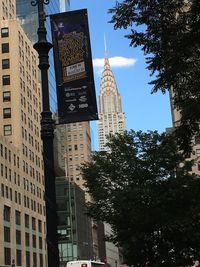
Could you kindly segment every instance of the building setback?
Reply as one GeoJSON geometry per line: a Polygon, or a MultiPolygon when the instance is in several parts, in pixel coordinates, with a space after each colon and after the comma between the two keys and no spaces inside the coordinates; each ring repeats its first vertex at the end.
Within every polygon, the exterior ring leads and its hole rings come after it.
{"type": "MultiPolygon", "coordinates": [[[[99,151],[106,151],[109,149],[106,147],[107,139],[108,135],[118,133],[123,133],[125,130],[125,115],[122,111],[121,101],[121,97],[118,91],[116,82],[110,66],[109,61],[107,54],[106,47],[105,50],[104,68],[101,80],[101,84],[99,102],[99,121],[97,122],[98,126],[98,131],[99,151]]],[[[119,249],[111,242],[106,242],[105,247],[106,259],[108,264],[113,267],[120,263],[119,249]]],[[[104,231],[106,236],[109,236],[112,232],[110,225],[104,223],[104,231]]]]}
{"type": "Polygon", "coordinates": [[[44,190],[44,179],[42,153],[42,146],[40,134],[41,92],[38,82],[38,66],[36,51],[32,48],[32,44],[16,19],[16,8],[15,1],[11,0],[4,0],[0,2],[0,40],[1,45],[0,60],[0,86],[1,90],[0,105],[1,109],[0,118],[0,182],[1,186],[0,201],[0,266],[15,264],[17,266],[25,266],[29,267],[36,266],[46,266],[46,228],[45,213],[44,190]]]}

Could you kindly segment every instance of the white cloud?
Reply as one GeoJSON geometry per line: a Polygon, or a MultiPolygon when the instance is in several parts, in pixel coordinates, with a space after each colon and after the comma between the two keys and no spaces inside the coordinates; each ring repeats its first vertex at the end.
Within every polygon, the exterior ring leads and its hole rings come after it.
{"type": "MultiPolygon", "coordinates": [[[[117,68],[130,67],[134,65],[136,63],[137,59],[133,58],[128,58],[117,56],[115,57],[113,57],[109,58],[109,62],[111,67],[113,68],[117,68]]],[[[93,59],[93,66],[96,68],[100,68],[102,69],[104,65],[104,58],[95,58],[97,59],[93,59]]]]}

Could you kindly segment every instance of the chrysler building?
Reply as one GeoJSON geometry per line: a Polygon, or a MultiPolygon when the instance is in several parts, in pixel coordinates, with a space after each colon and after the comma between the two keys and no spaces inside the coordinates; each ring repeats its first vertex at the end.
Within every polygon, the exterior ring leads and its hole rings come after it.
{"type": "Polygon", "coordinates": [[[102,151],[107,149],[106,147],[107,139],[107,135],[112,134],[119,133],[123,133],[125,129],[125,115],[122,111],[121,102],[121,97],[118,91],[116,82],[109,63],[109,58],[108,60],[106,45],[105,46],[105,50],[104,69],[102,74],[101,83],[99,102],[99,115],[98,128],[98,132],[99,150],[102,151]]]}

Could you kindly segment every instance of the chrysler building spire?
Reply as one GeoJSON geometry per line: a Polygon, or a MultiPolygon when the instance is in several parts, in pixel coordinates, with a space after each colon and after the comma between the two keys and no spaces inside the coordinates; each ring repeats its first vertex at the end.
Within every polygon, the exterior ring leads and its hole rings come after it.
{"type": "Polygon", "coordinates": [[[108,57],[107,52],[107,50],[106,37],[104,32],[104,46],[105,58],[107,58],[108,57]]]}
{"type": "Polygon", "coordinates": [[[102,75],[100,88],[99,107],[99,118],[98,125],[99,147],[100,150],[106,150],[105,145],[107,141],[107,135],[112,134],[118,133],[122,133],[125,129],[125,115],[122,111],[121,102],[121,97],[118,91],[116,81],[110,66],[107,49],[105,35],[104,36],[104,46],[105,50],[104,65],[104,69],[102,75]]]}

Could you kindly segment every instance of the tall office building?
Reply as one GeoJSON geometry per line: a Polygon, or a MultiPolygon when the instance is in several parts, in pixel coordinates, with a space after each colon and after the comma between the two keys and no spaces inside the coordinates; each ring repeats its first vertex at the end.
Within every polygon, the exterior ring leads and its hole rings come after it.
{"type": "MultiPolygon", "coordinates": [[[[90,161],[91,157],[91,146],[90,127],[89,122],[85,121],[81,122],[59,125],[56,126],[55,136],[54,143],[55,141],[55,146],[59,150],[55,156],[56,164],[58,169],[64,169],[66,173],[66,178],[68,178],[71,183],[77,185],[85,192],[84,181],[81,175],[79,167],[82,163],[90,161]]],[[[93,258],[99,258],[99,252],[97,231],[98,225],[94,222],[92,222],[92,238],[93,258]]],[[[86,192],[85,196],[87,202],[90,200],[90,196],[86,192]]],[[[86,246],[85,249],[90,249],[90,246],[86,246]]]]}
{"type": "MultiPolygon", "coordinates": [[[[38,38],[37,36],[38,20],[38,13],[37,6],[31,6],[31,1],[29,0],[16,0],[16,11],[18,20],[19,20],[22,27],[33,44],[37,42],[38,38]]],[[[66,11],[69,10],[70,2],[69,0],[50,0],[49,4],[48,5],[44,5],[45,12],[47,16],[46,24],[47,34],[47,38],[50,43],[52,41],[51,37],[51,33],[50,20],[48,15],[66,11]]],[[[55,112],[57,109],[56,82],[55,84],[55,80],[54,64],[53,55],[53,50],[51,49],[49,53],[49,60],[50,66],[48,74],[49,74],[49,84],[50,102],[50,106],[52,111],[55,112]]]]}
{"type": "Polygon", "coordinates": [[[105,56],[104,69],[102,74],[101,83],[101,87],[99,101],[99,116],[98,127],[98,131],[99,151],[107,150],[106,145],[107,139],[107,135],[112,134],[119,133],[123,133],[125,129],[125,115],[122,111],[121,101],[121,97],[118,91],[116,82],[110,66],[108,58],[106,48],[105,50],[105,56]]]}
{"type": "Polygon", "coordinates": [[[60,0],[60,12],[65,12],[70,9],[70,0],[60,0]]]}
{"type": "Polygon", "coordinates": [[[42,153],[42,147],[40,133],[41,91],[38,83],[37,58],[36,51],[32,48],[32,44],[27,37],[16,18],[16,6],[14,0],[2,0],[0,3],[0,40],[1,45],[0,58],[0,86],[1,90],[0,105],[1,109],[0,118],[0,183],[1,190],[0,197],[0,265],[3,266],[12,264],[18,266],[46,266],[46,233],[45,204],[43,196],[44,192],[44,179],[42,153]]]}
{"type": "MultiPolygon", "coordinates": [[[[116,82],[110,66],[108,57],[106,47],[105,48],[104,70],[102,74],[101,83],[99,102],[99,114],[98,129],[99,151],[105,151],[109,149],[106,146],[107,140],[107,136],[111,134],[119,133],[123,133],[125,129],[125,115],[122,111],[121,101],[121,97],[118,91],[116,82]]],[[[113,267],[120,263],[119,251],[118,248],[111,242],[105,242],[105,248],[107,263],[113,267]]],[[[104,224],[105,235],[108,236],[113,232],[109,224],[104,224]]]]}
{"type": "Polygon", "coordinates": [[[70,179],[70,181],[75,183],[83,189],[84,189],[84,182],[81,176],[80,172],[79,167],[83,162],[87,162],[90,161],[91,157],[91,146],[90,127],[89,122],[85,121],[84,122],[72,123],[64,125],[65,128],[66,126],[66,133],[63,147],[65,150],[63,154],[63,156],[65,155],[66,157],[62,159],[62,166],[66,168],[67,174],[70,179]]]}

